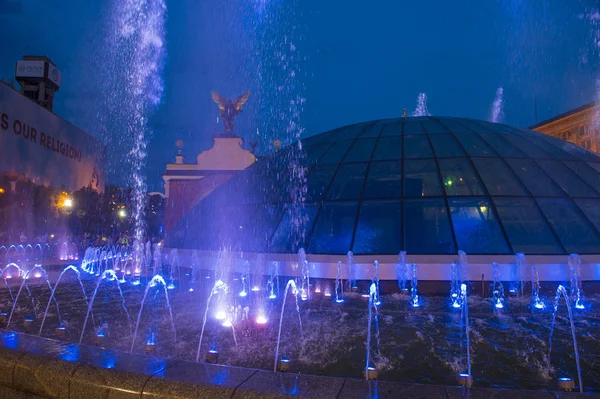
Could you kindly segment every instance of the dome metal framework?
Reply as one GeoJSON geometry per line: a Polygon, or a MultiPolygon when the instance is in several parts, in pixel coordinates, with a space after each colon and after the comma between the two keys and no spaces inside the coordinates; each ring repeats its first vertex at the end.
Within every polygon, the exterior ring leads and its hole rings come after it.
{"type": "Polygon", "coordinates": [[[170,237],[170,245],[177,248],[208,250],[228,249],[248,252],[293,253],[302,247],[312,254],[344,254],[351,249],[356,255],[387,255],[404,250],[411,254],[455,254],[460,249],[470,254],[513,254],[519,252],[542,255],[583,254],[600,254],[600,156],[574,145],[530,130],[463,118],[437,117],[408,117],[367,122],[343,127],[302,140],[264,158],[216,189],[187,214],[170,237]]]}

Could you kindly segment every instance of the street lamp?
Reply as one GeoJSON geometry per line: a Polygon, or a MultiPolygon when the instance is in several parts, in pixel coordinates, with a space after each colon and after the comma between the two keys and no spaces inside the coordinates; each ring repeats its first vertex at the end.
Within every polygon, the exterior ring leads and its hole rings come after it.
{"type": "Polygon", "coordinates": [[[69,209],[73,207],[73,201],[72,199],[67,197],[63,202],[63,207],[67,209],[69,209]]]}
{"type": "Polygon", "coordinates": [[[118,216],[123,219],[124,218],[127,216],[126,210],[122,208],[118,210],[118,216]]]}

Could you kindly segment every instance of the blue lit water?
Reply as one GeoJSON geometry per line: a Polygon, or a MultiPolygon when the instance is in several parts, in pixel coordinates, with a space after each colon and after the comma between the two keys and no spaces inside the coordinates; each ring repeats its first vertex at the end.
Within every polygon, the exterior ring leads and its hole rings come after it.
{"type": "MultiPolygon", "coordinates": [[[[503,310],[494,309],[493,299],[469,296],[469,304],[471,357],[474,386],[538,389],[555,389],[556,378],[566,375],[577,378],[569,323],[565,309],[560,309],[556,319],[551,356],[548,363],[548,342],[552,317],[551,308],[532,311],[530,298],[518,299],[507,295],[503,310]]],[[[460,311],[452,308],[448,297],[431,297],[420,295],[420,308],[411,307],[410,294],[387,295],[383,291],[379,313],[380,345],[378,353],[372,352],[372,363],[378,368],[380,380],[456,385],[456,373],[463,371],[465,364],[464,331],[461,335],[460,311]]],[[[324,296],[325,288],[334,282],[313,281],[311,299],[299,303],[302,331],[300,335],[297,312],[286,311],[283,316],[280,346],[291,361],[291,372],[364,378],[365,346],[368,304],[359,294],[346,292],[343,305],[335,303],[334,296],[324,296]],[[318,284],[322,289],[321,294],[314,291],[318,284]]],[[[234,322],[237,341],[236,347],[231,327],[224,327],[222,321],[209,317],[204,334],[205,348],[214,347],[219,351],[219,360],[225,364],[272,370],[282,304],[282,299],[257,301],[255,292],[251,291],[247,297],[231,296],[231,307],[249,308],[249,315],[234,322]],[[260,313],[269,321],[264,328],[255,322],[260,313]]],[[[154,330],[157,355],[194,361],[206,302],[215,281],[202,277],[192,293],[185,287],[169,291],[177,339],[175,340],[166,301],[160,299],[152,310],[143,312],[140,319],[140,331],[154,330]]],[[[582,376],[585,390],[600,391],[600,310],[600,295],[586,295],[586,310],[574,309],[574,321],[580,353],[582,376]]],[[[132,341],[128,320],[118,291],[110,284],[100,285],[93,309],[95,324],[105,323],[106,331],[103,346],[128,352],[132,341]]],[[[60,304],[61,320],[68,329],[63,340],[77,342],[87,310],[77,278],[65,276],[65,284],[57,287],[55,295],[60,304]]],[[[145,290],[145,283],[136,286],[123,283],[123,295],[129,312],[138,313],[145,290]]],[[[12,325],[15,330],[24,331],[23,319],[34,311],[26,296],[16,304],[12,325]]],[[[50,296],[49,290],[43,285],[32,284],[31,290],[36,313],[42,312],[50,296]]],[[[57,319],[52,306],[41,335],[54,338],[57,319]]],[[[10,306],[10,293],[3,287],[0,291],[0,311],[10,306]]],[[[88,328],[83,336],[83,343],[95,344],[94,330],[88,328]]],[[[144,353],[145,339],[138,339],[134,346],[133,353],[144,353]]],[[[86,279],[83,283],[87,293],[94,291],[95,280],[86,279]]],[[[29,331],[36,334],[40,325],[29,331]]],[[[541,291],[550,300],[549,291],[541,291]]]]}

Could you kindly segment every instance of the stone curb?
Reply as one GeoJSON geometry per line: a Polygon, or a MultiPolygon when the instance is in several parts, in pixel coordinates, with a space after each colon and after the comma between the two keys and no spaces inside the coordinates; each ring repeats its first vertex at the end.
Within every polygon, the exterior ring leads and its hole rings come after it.
{"type": "Polygon", "coordinates": [[[559,393],[543,391],[528,391],[479,388],[464,389],[459,387],[433,385],[411,384],[294,374],[190,362],[139,355],[85,345],[81,345],[17,333],[0,330],[0,399],[26,398],[75,399],[94,399],[98,398],[125,399],[141,398],[168,399],[184,398],[197,399],[209,398],[268,399],[295,397],[322,399],[377,399],[406,398],[457,399],[461,398],[480,399],[529,398],[534,399],[581,398],[600,399],[600,394],[559,393]]]}

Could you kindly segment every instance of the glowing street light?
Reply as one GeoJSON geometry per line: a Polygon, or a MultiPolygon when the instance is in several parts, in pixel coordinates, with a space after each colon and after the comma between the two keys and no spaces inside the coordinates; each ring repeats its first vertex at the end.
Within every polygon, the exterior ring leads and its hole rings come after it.
{"type": "Polygon", "coordinates": [[[72,199],[67,197],[68,198],[65,198],[62,205],[63,205],[63,207],[68,209],[72,208],[74,204],[72,199]]]}
{"type": "Polygon", "coordinates": [[[124,218],[127,216],[127,213],[125,209],[122,208],[118,210],[118,216],[123,219],[124,218]]]}

